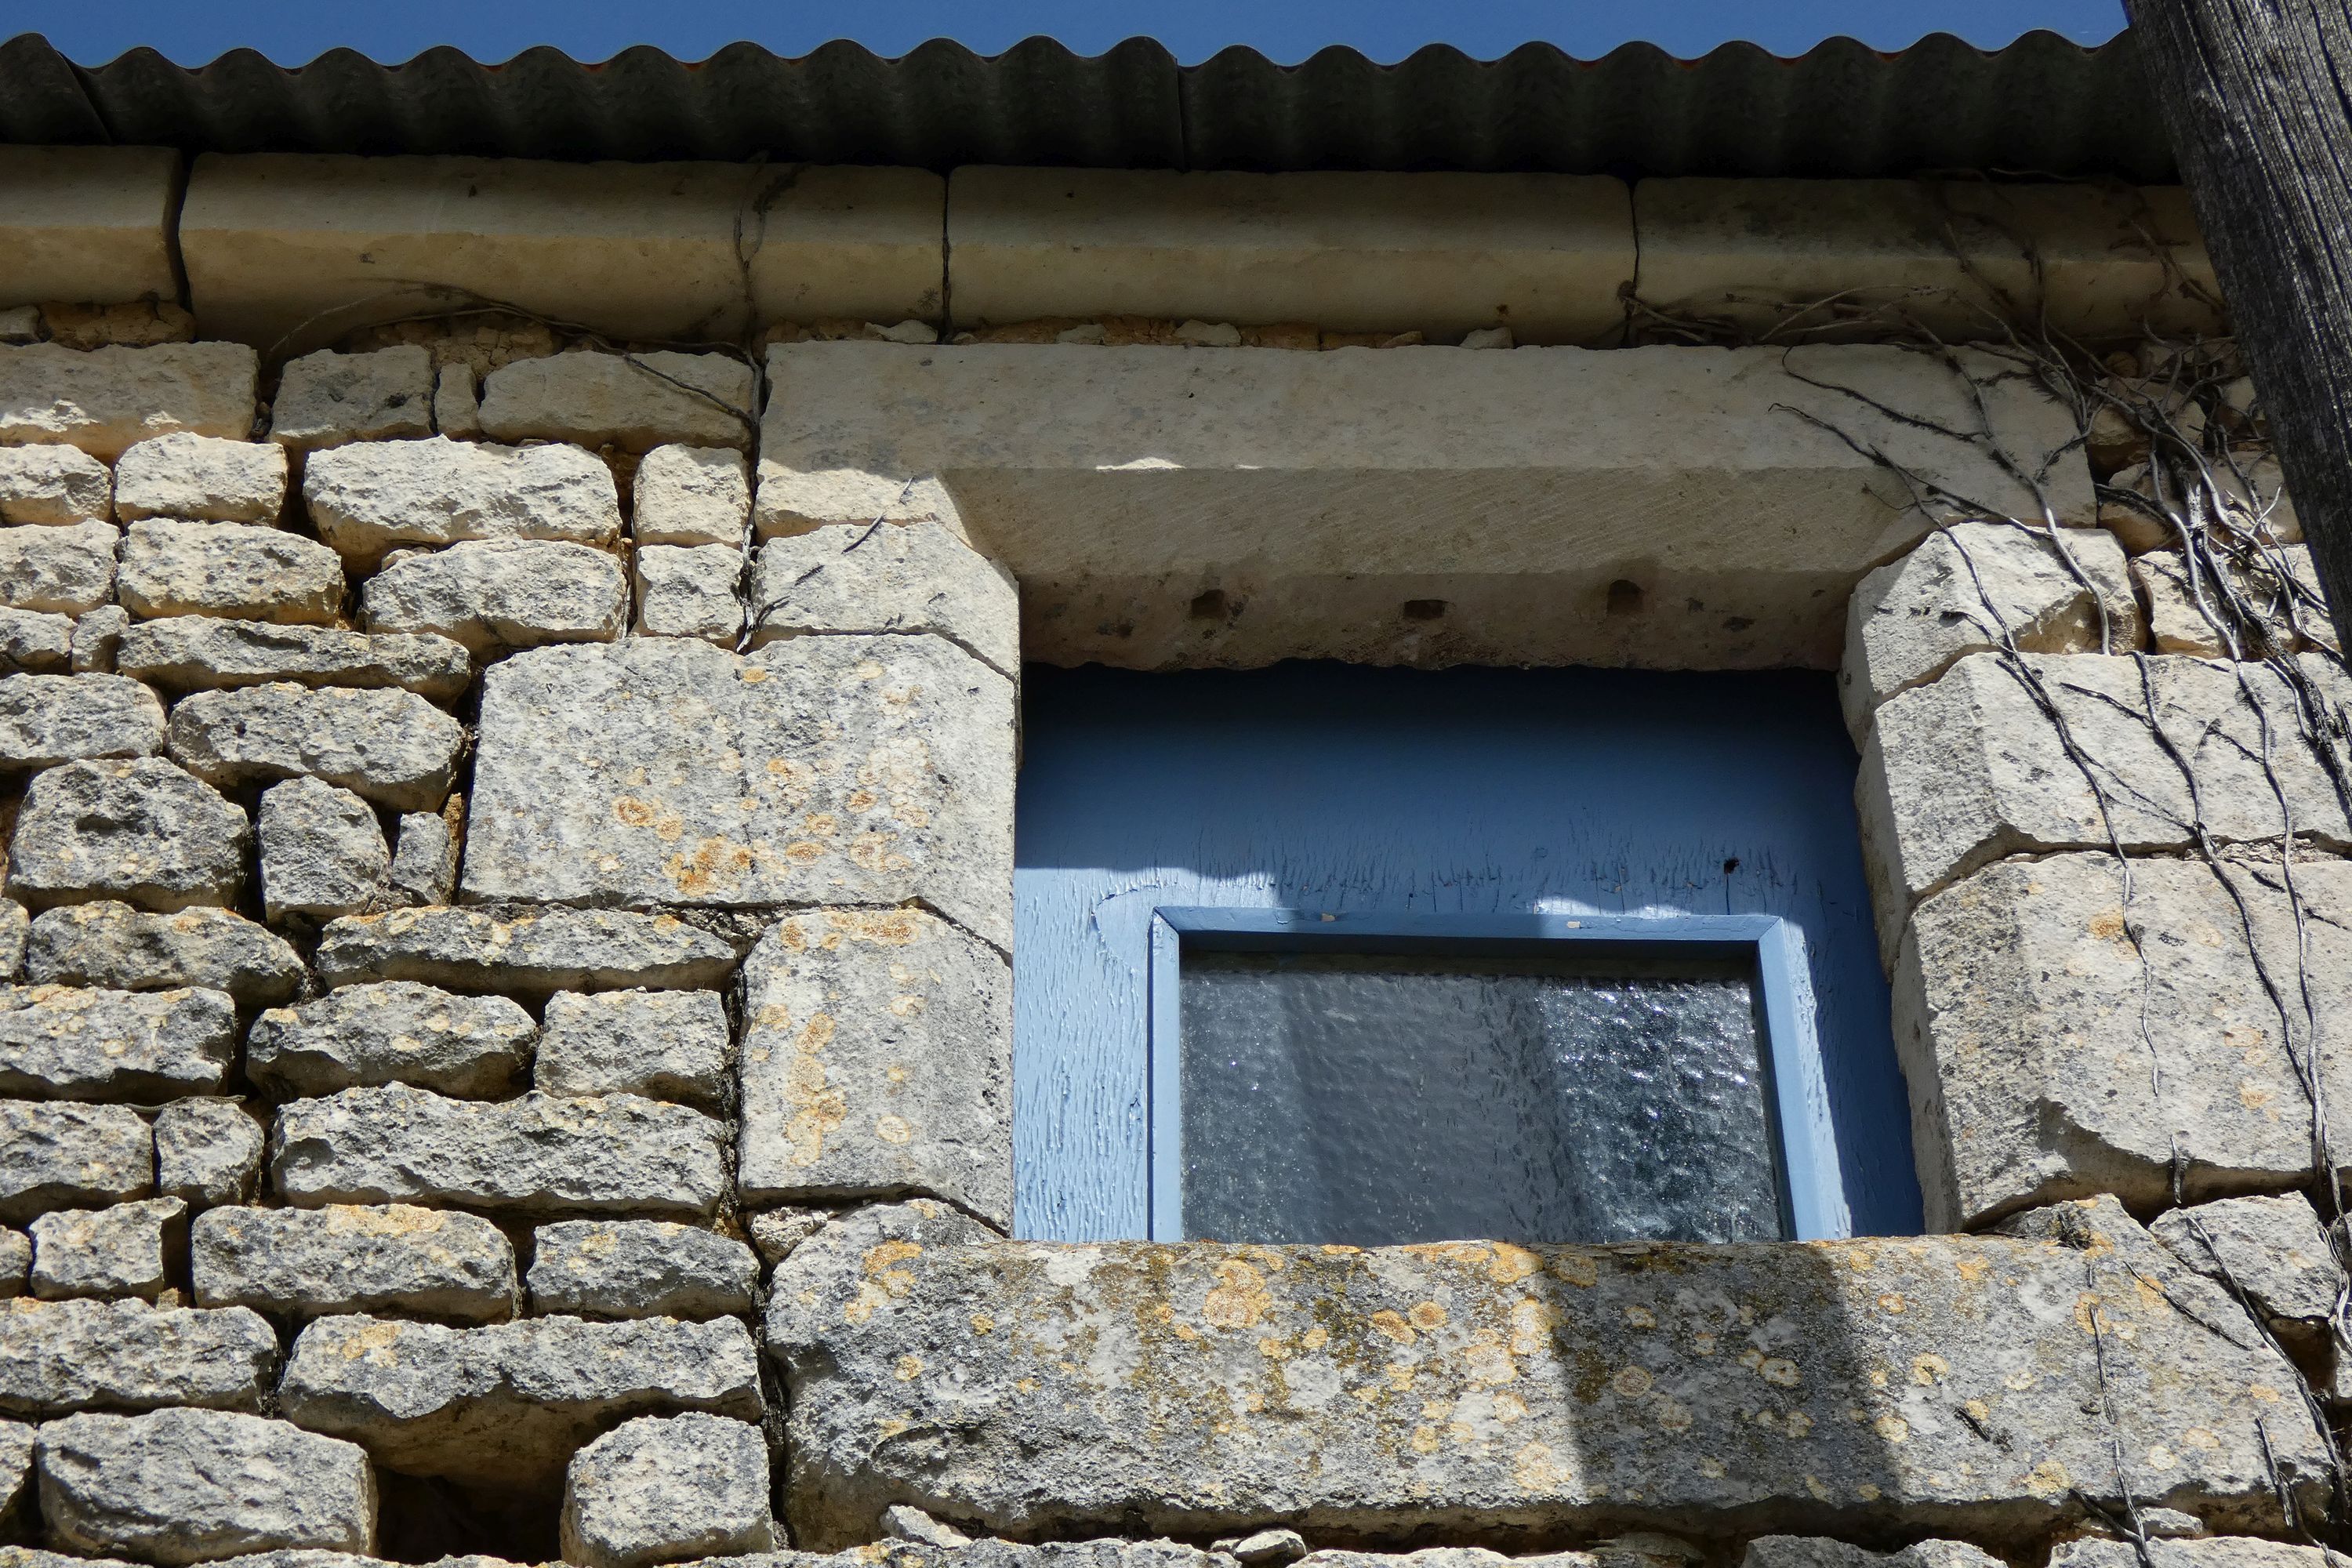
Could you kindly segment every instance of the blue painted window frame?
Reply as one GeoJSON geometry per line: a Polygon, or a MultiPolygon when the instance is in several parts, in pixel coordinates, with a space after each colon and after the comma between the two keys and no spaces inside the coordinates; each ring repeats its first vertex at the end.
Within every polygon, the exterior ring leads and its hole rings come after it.
{"type": "Polygon", "coordinates": [[[1465,954],[1552,943],[1574,944],[1594,956],[1682,954],[1749,962],[1760,994],[1769,1106],[1787,1222],[1794,1240],[1841,1239],[1853,1232],[1832,1122],[1825,1071],[1814,1018],[1802,932],[1791,922],[1769,915],[1644,917],[1539,913],[1433,916],[1315,911],[1296,909],[1168,905],[1152,910],[1148,982],[1149,1102],[1147,1113],[1150,1240],[1184,1240],[1181,1209],[1181,973],[1183,950],[1375,952],[1465,954]]]}

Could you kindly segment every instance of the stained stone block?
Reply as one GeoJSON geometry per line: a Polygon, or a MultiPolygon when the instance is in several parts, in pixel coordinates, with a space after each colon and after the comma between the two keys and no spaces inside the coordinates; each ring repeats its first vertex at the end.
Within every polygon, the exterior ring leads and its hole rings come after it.
{"type": "Polygon", "coordinates": [[[1018,589],[1011,575],[935,521],[879,528],[845,524],[768,541],[760,546],[751,593],[755,619],[752,646],[810,633],[932,633],[949,637],[1011,679],[1017,679],[1019,656],[1018,589]]]}
{"type": "Polygon", "coordinates": [[[232,522],[152,521],[131,523],[121,551],[116,587],[122,605],[142,618],[201,616],[276,623],[332,625],[341,614],[346,589],[341,557],[320,542],[271,528],[232,522]]]}
{"type": "Polygon", "coordinates": [[[182,432],[141,442],[125,450],[115,468],[115,515],[124,522],[156,517],[276,525],[282,510],[289,479],[286,448],[274,443],[226,440],[182,432]]]}
{"type": "Polygon", "coordinates": [[[534,1068],[534,1082],[544,1092],[569,1095],[629,1093],[715,1109],[731,1056],[729,1021],[723,999],[714,992],[630,991],[558,994],[548,1000],[534,1068]]]}
{"type": "Polygon", "coordinates": [[[502,649],[569,642],[607,642],[619,637],[626,628],[629,596],[626,574],[614,556],[587,545],[559,541],[493,540],[468,542],[394,562],[369,580],[362,591],[363,615],[372,631],[434,633],[449,637],[482,657],[502,649]]]}
{"type": "Polygon", "coordinates": [[[358,354],[317,351],[286,363],[272,410],[270,439],[286,447],[306,451],[353,443],[430,437],[434,376],[428,350],[410,343],[358,354]]]}
{"type": "Polygon", "coordinates": [[[0,528],[0,605],[16,609],[76,616],[110,601],[113,592],[120,532],[111,523],[90,521],[56,527],[0,528]]]}
{"type": "Polygon", "coordinates": [[[496,1098],[505,1094],[530,1058],[539,1027],[520,1005],[504,996],[467,996],[407,980],[347,986],[298,1007],[273,1009],[257,1017],[248,1036],[247,1070],[255,1082],[283,1097],[324,1096],[349,1088],[403,1082],[458,1098],[496,1098]]]}
{"type": "Polygon", "coordinates": [[[273,683],[233,690],[199,692],[184,699],[173,709],[167,741],[173,756],[199,777],[221,786],[309,775],[396,810],[438,809],[448,794],[466,734],[457,721],[410,690],[338,688],[310,689],[291,683],[273,683]]]}
{"type": "Polygon", "coordinates": [[[513,447],[438,438],[357,446],[316,454],[305,463],[303,489],[307,509],[322,539],[347,556],[372,560],[395,545],[443,545],[470,540],[528,539],[605,542],[617,537],[621,523],[616,486],[608,467],[591,452],[562,445],[513,447]]]}
{"type": "Polygon", "coordinates": [[[334,1314],[386,1311],[472,1322],[498,1321],[512,1316],[518,1291],[513,1247],[494,1224],[477,1215],[392,1204],[380,1206],[332,1205],[320,1209],[215,1208],[199,1216],[191,1228],[191,1258],[196,1302],[206,1307],[246,1306],[278,1316],[309,1318],[334,1314]]]}
{"type": "Polygon", "coordinates": [[[283,1002],[299,988],[306,973],[299,955],[284,938],[226,909],[193,908],[168,914],[148,913],[116,901],[99,901],[49,910],[31,923],[25,961],[26,978],[35,984],[101,986],[131,991],[166,991],[187,986],[226,993],[241,1005],[283,1002]]]}
{"type": "Polygon", "coordinates": [[[250,1409],[257,1405],[278,1365],[278,1342],[267,1321],[251,1310],[159,1308],[134,1300],[46,1301],[22,1299],[0,1305],[0,1413],[39,1417],[94,1407],[140,1411],[165,1406],[250,1409]]]}
{"type": "Polygon", "coordinates": [[[445,905],[455,896],[458,869],[458,846],[447,815],[434,813],[410,813],[400,816],[387,882],[397,901],[412,905],[445,905]]]}
{"type": "Polygon", "coordinates": [[[72,447],[57,445],[0,446],[0,522],[10,524],[57,524],[110,518],[113,477],[105,464],[72,447]]]}
{"type": "Polygon", "coordinates": [[[183,1199],[169,1197],[138,1201],[94,1210],[63,1210],[39,1215],[29,1225],[35,1251],[29,1283],[34,1296],[49,1300],[77,1297],[137,1297],[152,1300],[167,1286],[168,1234],[185,1219],[188,1205],[183,1199]]]}
{"type": "Polygon", "coordinates": [[[668,916],[551,907],[497,914],[476,909],[431,907],[338,920],[326,926],[313,959],[319,974],[334,987],[371,980],[413,980],[466,990],[537,994],[585,989],[713,987],[730,978],[743,950],[735,941],[668,916]]]}
{"type": "Polygon", "coordinates": [[[1208,1536],[1291,1519],[1329,1533],[1622,1528],[1629,1506],[1694,1533],[1779,1532],[1902,1535],[1965,1522],[1979,1539],[2023,1544],[2096,1505],[2190,1509],[2220,1528],[2278,1527],[2282,1510],[2256,1422],[2294,1492],[2319,1487],[2321,1435],[2292,1394],[2294,1371],[2215,1286],[2179,1266],[2113,1202],[2049,1216],[2048,1235],[1868,1239],[1790,1245],[1544,1247],[1469,1243],[1393,1248],[979,1242],[975,1224],[865,1210],[803,1244],[776,1270],[765,1332],[788,1383],[787,1498],[794,1540],[819,1552],[865,1541],[884,1507],[901,1502],[1002,1534],[1070,1536],[1095,1527],[1208,1536]]]}
{"type": "Polygon", "coordinates": [[[2189,1268],[2215,1279],[2233,1280],[2261,1311],[2272,1318],[2318,1321],[2333,1314],[2341,1272],[2311,1201],[2299,1192],[2276,1195],[2232,1198],[2160,1215],[2149,1227],[2189,1268]]]}
{"type": "Polygon", "coordinates": [[[699,1112],[629,1095],[566,1099],[536,1093],[498,1103],[455,1100],[402,1085],[347,1089],[329,1098],[291,1101],[279,1110],[273,1133],[271,1166],[279,1193],[297,1206],[417,1200],[542,1215],[628,1212],[702,1215],[714,1208],[724,1191],[724,1127],[699,1112]]]}
{"type": "Polygon", "coordinates": [[[743,658],[687,639],[641,639],[615,647],[545,648],[509,658],[486,673],[463,884],[467,896],[620,904],[927,903],[999,945],[1009,945],[1013,707],[1012,683],[943,638],[825,637],[791,639],[743,658]]]}
{"type": "Polygon", "coordinates": [[[265,912],[273,922],[292,915],[326,919],[363,910],[383,895],[390,868],[390,851],[373,809],[356,795],[309,776],[275,784],[263,793],[256,824],[265,912]]]}
{"type": "Polygon", "coordinates": [[[291,626],[194,616],[144,621],[124,630],[115,665],[125,675],[174,690],[206,690],[294,680],[307,686],[404,688],[430,700],[447,700],[461,695],[471,679],[471,659],[462,647],[443,637],[408,634],[369,635],[335,627],[291,626]]]}
{"type": "Polygon", "coordinates": [[[630,1420],[579,1449],[568,1467],[560,1537],[565,1562],[586,1568],[636,1568],[703,1557],[769,1552],[779,1543],[770,1509],[768,1448],[760,1428],[742,1421],[701,1413],[667,1417],[644,1416],[630,1420]]]}
{"type": "Polygon", "coordinates": [[[751,1334],[739,1320],[685,1324],[664,1319],[604,1324],[557,1317],[468,1329],[348,1316],[313,1321],[296,1340],[279,1391],[286,1415],[306,1427],[358,1441],[382,1464],[406,1473],[453,1477],[471,1485],[545,1493],[559,1486],[568,1457],[590,1436],[632,1415],[699,1410],[756,1421],[761,1414],[758,1358],[751,1334]]]}
{"type": "Polygon", "coordinates": [[[537,1227],[528,1283],[533,1311],[608,1319],[672,1318],[698,1320],[751,1311],[759,1274],[758,1259],[744,1243],[706,1229],[674,1223],[635,1221],[572,1221],[537,1227]]]}
{"type": "MultiPolygon", "coordinates": [[[[2306,843],[2352,848],[2352,827],[2328,767],[2303,735],[2295,696],[2277,675],[2177,657],[2027,656],[2024,661],[2065,721],[2063,736],[2024,680],[2000,655],[1970,655],[1933,684],[1903,693],[1879,709],[1855,792],[1884,957],[1891,958],[1906,913],[1927,895],[2006,855],[2122,847],[2126,852],[2189,848],[2200,815],[2212,837],[2223,843],[2276,838],[2292,823],[2306,843]]],[[[2343,674],[2315,671],[2324,688],[2352,696],[2343,674]]]]}
{"type": "Polygon", "coordinates": [[[633,479],[631,533],[639,545],[692,546],[721,544],[741,549],[747,534],[751,504],[748,468],[743,453],[727,448],[667,445],[646,452],[633,479]]]}
{"type": "Polygon", "coordinates": [[[639,453],[667,442],[738,448],[749,447],[759,416],[753,367],[733,355],[656,351],[627,354],[580,352],[516,361],[494,370],[483,380],[478,416],[483,431],[494,440],[514,442],[530,439],[574,442],[591,447],[613,445],[639,453]]]}
{"type": "Polygon", "coordinates": [[[16,1223],[59,1207],[110,1204],[145,1196],[153,1189],[154,1178],[153,1140],[148,1123],[128,1106],[0,1100],[0,1218],[16,1223]]]}
{"type": "Polygon", "coordinates": [[[0,444],[66,444],[110,462],[136,442],[181,429],[215,437],[241,438],[249,433],[253,419],[258,359],[253,348],[230,342],[198,342],[141,347],[108,346],[80,353],[54,343],[0,348],[0,444]]]}
{"type": "MultiPolygon", "coordinates": [[[[2308,1179],[2313,1113],[2294,1060],[2312,1060],[2313,1021],[2303,1012],[2303,984],[2318,1020],[2352,1008],[2352,862],[2314,858],[2294,866],[2294,888],[2305,905],[2299,932],[2273,854],[2224,861],[2220,872],[2194,860],[2134,860],[2128,890],[2112,857],[2081,852],[1989,867],[1922,904],[1906,934],[1894,975],[1895,1042],[1911,1088],[1913,1137],[1930,1230],[1972,1226],[2026,1205],[2103,1192],[2153,1209],[2171,1201],[2175,1146],[2189,1200],[2289,1187],[2308,1179]],[[2256,957],[2274,982],[2284,976],[2285,1027],[2256,957]]],[[[2352,1150],[2352,1074],[2338,1052],[2316,1051],[2334,1148],[2352,1150]]]]}
{"type": "Polygon", "coordinates": [[[743,557],[740,548],[722,545],[688,546],[647,545],[639,547],[632,563],[635,577],[636,630],[640,636],[697,637],[732,649],[743,626],[744,610],[740,594],[743,557]]]}
{"type": "Polygon", "coordinates": [[[290,1423],[226,1411],[176,1409],[140,1415],[81,1415],[46,1424],[38,1434],[38,1468],[43,1516],[52,1543],[91,1555],[116,1554],[172,1568],[256,1552],[286,1550],[365,1552],[374,1548],[377,1496],[366,1453],[353,1444],[304,1431],[290,1423]]]}
{"type": "Polygon", "coordinates": [[[72,668],[71,655],[75,621],[62,615],[0,606],[0,675],[63,673],[72,668]]]}
{"type": "Polygon", "coordinates": [[[112,898],[165,912],[202,904],[233,903],[242,882],[248,825],[243,812],[211,787],[165,758],[73,762],[36,775],[26,792],[10,847],[9,889],[17,900],[36,907],[112,898]]]}
{"type": "Polygon", "coordinates": [[[0,769],[44,769],[77,759],[142,757],[162,750],[165,711],[159,699],[138,681],[110,675],[17,675],[0,678],[0,769]]]}
{"type": "Polygon", "coordinates": [[[1964,656],[2001,647],[2003,628],[2022,652],[2045,654],[2101,653],[2103,625],[2109,652],[2126,653],[2144,646],[2144,618],[2120,544],[2104,530],[2067,529],[2053,542],[2043,530],[2009,522],[1965,522],[1930,535],[1907,555],[1864,576],[1850,600],[1840,689],[1849,730],[1860,747],[1878,706],[1898,692],[1934,679],[1964,656]]]}
{"type": "Polygon", "coordinates": [[[253,1195],[266,1145],[266,1130],[237,1100],[184,1098],[161,1108],[152,1121],[159,1192],[201,1208],[248,1201],[253,1195]]]}
{"type": "Polygon", "coordinates": [[[739,1185],[746,1201],[923,1194],[947,1198],[1003,1226],[1011,1221],[1011,976],[1002,955],[965,931],[922,910],[829,910],[795,914],[772,926],[745,962],[739,1185]]]}
{"type": "Polygon", "coordinates": [[[149,1102],[217,1089],[235,1053],[235,1007],[231,997],[218,991],[185,989],[142,992],[46,985],[0,987],[0,1094],[76,1100],[121,1099],[149,1102]]]}

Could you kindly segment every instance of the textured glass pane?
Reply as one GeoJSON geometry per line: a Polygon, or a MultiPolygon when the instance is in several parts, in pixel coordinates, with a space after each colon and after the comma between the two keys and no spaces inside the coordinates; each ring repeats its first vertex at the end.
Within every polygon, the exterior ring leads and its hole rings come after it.
{"type": "Polygon", "coordinates": [[[1752,981],[1745,972],[1617,961],[1602,972],[1572,960],[1187,951],[1181,963],[1182,1205],[1187,1237],[1241,1242],[1387,1244],[1475,1237],[1532,1243],[1656,1238],[1719,1242],[1783,1236],[1752,981]]]}

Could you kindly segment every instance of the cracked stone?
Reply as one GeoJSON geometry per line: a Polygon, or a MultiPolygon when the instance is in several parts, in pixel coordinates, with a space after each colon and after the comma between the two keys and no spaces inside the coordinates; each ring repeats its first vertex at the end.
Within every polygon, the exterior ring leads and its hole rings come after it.
{"type": "Polygon", "coordinates": [[[490,1099],[505,1095],[531,1056],[539,1027],[521,1005],[504,996],[467,996],[412,981],[352,984],[295,1008],[272,1009],[257,1017],[248,1036],[247,1070],[256,1083],[284,1098],[327,1096],[345,1089],[404,1082],[452,1097],[490,1099]]]}
{"type": "Polygon", "coordinates": [[[275,922],[292,915],[326,919],[363,910],[383,895],[390,868],[390,851],[373,809],[359,795],[309,776],[275,784],[263,793],[256,824],[266,917],[275,922]]]}
{"type": "Polygon", "coordinates": [[[220,786],[309,775],[396,810],[438,810],[449,792],[466,736],[459,721],[409,690],[341,688],[308,689],[292,683],[273,683],[231,690],[198,692],[181,700],[173,710],[167,738],[172,755],[199,777],[220,786]]]}
{"type": "Polygon", "coordinates": [[[668,441],[719,447],[748,447],[757,419],[755,376],[750,364],[733,355],[656,351],[625,354],[582,351],[515,361],[490,372],[482,383],[478,418],[483,431],[495,440],[512,442],[536,438],[642,452],[668,441]]]}
{"type": "Polygon", "coordinates": [[[366,353],[343,353],[322,350],[296,358],[285,365],[272,410],[270,439],[283,447],[306,451],[360,442],[379,442],[430,436],[434,377],[429,351],[420,345],[407,344],[366,353]]]}
{"type": "Polygon", "coordinates": [[[26,1298],[0,1304],[0,1413],[39,1417],[94,1407],[137,1411],[169,1406],[252,1409],[269,1386],[278,1363],[278,1341],[267,1321],[251,1310],[159,1308],[136,1300],[44,1301],[26,1298]]]}
{"type": "Polygon", "coordinates": [[[0,769],[43,769],[80,759],[150,756],[161,749],[165,726],[163,703],[140,682],[110,675],[16,675],[0,679],[0,769]]]}
{"type": "Polygon", "coordinates": [[[845,524],[767,541],[759,547],[751,598],[757,618],[751,644],[757,647],[777,639],[812,634],[931,633],[950,638],[1011,679],[1017,679],[1019,664],[1018,588],[1010,574],[981,554],[940,523],[928,521],[880,528],[845,524]]]}
{"type": "Polygon", "coordinates": [[[2332,1314],[2342,1274],[2311,1201],[2300,1192],[2276,1195],[2232,1198],[2160,1215],[2148,1228],[2187,1265],[2206,1277],[2236,1282],[2261,1311],[2273,1318],[2318,1321],[2332,1314]]]}
{"type": "Polygon", "coordinates": [[[110,900],[49,909],[30,923],[24,971],[33,984],[100,986],[140,992],[191,987],[226,993],[241,1005],[283,1002],[299,988],[306,975],[299,956],[282,937],[226,909],[192,908],[167,914],[148,913],[110,900]]]}
{"type": "Polygon", "coordinates": [[[125,451],[114,468],[115,515],[125,523],[148,517],[274,525],[278,521],[287,491],[289,468],[285,447],[273,443],[228,440],[180,431],[138,443],[125,451]]]}
{"type": "Polygon", "coordinates": [[[780,1543],[770,1507],[768,1451],[761,1429],[746,1422],[703,1413],[667,1417],[639,1416],[593,1440],[572,1456],[568,1468],[560,1531],[564,1560],[582,1568],[638,1568],[706,1556],[766,1552],[780,1543]]]}
{"type": "Polygon", "coordinates": [[[625,1093],[716,1109],[731,1058],[730,1026],[723,999],[714,992],[628,990],[553,995],[546,1005],[534,1070],[536,1088],[548,1093],[572,1095],[625,1093]]]}
{"type": "Polygon", "coordinates": [[[9,891],[20,901],[37,907],[115,898],[163,911],[234,902],[243,879],[248,826],[245,814],[214,789],[165,758],[71,762],[36,775],[26,794],[10,847],[9,891]]]}
{"type": "Polygon", "coordinates": [[[23,610],[76,616],[107,603],[112,598],[120,531],[110,522],[89,521],[62,526],[0,529],[0,605],[23,610]]]}
{"type": "Polygon", "coordinates": [[[759,1276],[758,1258],[744,1243],[706,1229],[666,1221],[569,1221],[538,1227],[528,1283],[533,1312],[606,1319],[674,1318],[698,1320],[751,1311],[759,1276]]]}
{"type": "Polygon", "coordinates": [[[434,633],[450,637],[481,657],[499,648],[522,648],[554,643],[614,641],[626,629],[629,597],[627,577],[616,557],[588,545],[559,541],[499,539],[462,543],[394,562],[369,580],[362,590],[363,615],[372,631],[434,633]]]}
{"type": "Polygon", "coordinates": [[[609,468],[593,453],[564,445],[514,447],[438,438],[355,446],[313,455],[305,465],[303,489],[306,505],[322,540],[348,556],[372,560],[396,545],[441,545],[476,540],[526,539],[604,543],[618,537],[621,524],[617,490],[609,468]]]}
{"type": "Polygon", "coordinates": [[[144,1197],[153,1189],[154,1175],[153,1138],[148,1123],[128,1106],[0,1100],[0,1218],[17,1223],[51,1209],[102,1205],[144,1197]]]}
{"type": "Polygon", "coordinates": [[[167,1231],[174,1231],[186,1215],[188,1206],[183,1199],[172,1197],[137,1201],[93,1210],[64,1210],[43,1215],[30,1223],[35,1255],[30,1278],[32,1294],[46,1300],[82,1297],[137,1297],[154,1300],[166,1287],[167,1231]]]}
{"type": "Polygon", "coordinates": [[[462,646],[439,636],[413,634],[370,635],[336,627],[297,626],[193,616],[142,621],[124,630],[114,662],[121,673],[178,691],[226,689],[287,681],[310,686],[404,688],[434,700],[449,700],[462,694],[472,678],[472,661],[462,646]]]}
{"type": "Polygon", "coordinates": [[[130,524],[115,583],[121,603],[139,618],[202,616],[273,623],[331,625],[341,616],[346,586],[341,557],[321,543],[273,528],[234,522],[151,521],[130,524]]]}
{"type": "Polygon", "coordinates": [[[205,1307],[245,1306],[273,1315],[302,1318],[389,1311],[472,1323],[504,1320],[513,1315],[518,1293],[513,1247],[495,1225],[480,1216],[398,1204],[376,1206],[335,1205],[318,1209],[215,1208],[199,1216],[191,1228],[191,1255],[195,1300],[205,1307]]]}
{"type": "Polygon", "coordinates": [[[0,987],[0,1095],[84,1100],[123,1099],[148,1102],[216,1089],[235,1053],[235,1005],[229,996],[218,991],[188,989],[139,992],[43,984],[0,987]]]}

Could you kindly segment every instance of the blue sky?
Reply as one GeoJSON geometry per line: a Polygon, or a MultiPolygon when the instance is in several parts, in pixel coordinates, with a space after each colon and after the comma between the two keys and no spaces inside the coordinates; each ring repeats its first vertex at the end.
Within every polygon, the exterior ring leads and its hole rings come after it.
{"type": "Polygon", "coordinates": [[[1130,35],[1156,36],[1187,63],[1239,42],[1288,62],[1337,42],[1388,61],[1435,40],[1488,58],[1528,40],[1547,40],[1584,58],[1642,38],[1681,55],[1697,55],[1727,39],[1743,38],[1783,54],[1800,54],[1825,37],[1846,34],[1883,49],[1901,48],[1927,32],[1948,31],[1990,48],[2039,26],[2089,44],[2111,37],[2124,23],[2119,0],[833,0],[825,5],[742,0],[16,0],[0,8],[0,35],[38,30],[77,62],[98,64],[142,44],[183,63],[202,63],[234,47],[255,47],[284,64],[300,63],[334,46],[352,47],[382,61],[399,61],[436,44],[454,44],[478,59],[500,60],[535,44],[551,44],[582,59],[601,59],[635,43],[651,43],[680,58],[696,58],[742,37],[790,55],[838,37],[894,55],[929,37],[948,37],[990,53],[1033,34],[1049,35],[1087,54],[1130,35]]]}

